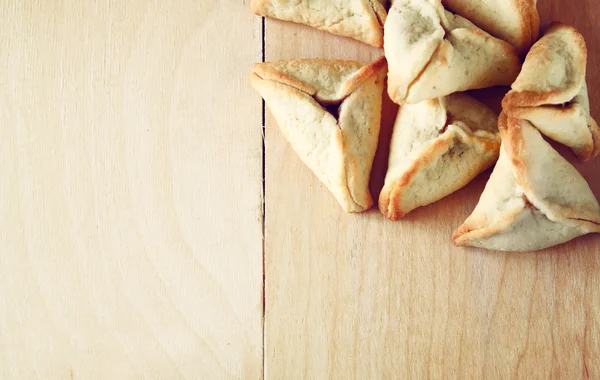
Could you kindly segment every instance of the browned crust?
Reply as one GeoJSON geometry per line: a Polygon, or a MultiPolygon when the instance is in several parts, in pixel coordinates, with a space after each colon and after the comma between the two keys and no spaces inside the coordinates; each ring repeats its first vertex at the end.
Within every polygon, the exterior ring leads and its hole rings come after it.
{"type": "Polygon", "coordinates": [[[539,36],[540,24],[540,19],[536,4],[536,0],[515,0],[519,13],[521,16],[521,29],[523,38],[520,45],[515,47],[524,55],[528,50],[537,40],[539,36]]]}
{"type": "Polygon", "coordinates": [[[378,48],[383,48],[384,40],[384,26],[387,16],[387,12],[384,6],[377,0],[365,0],[365,5],[369,10],[373,19],[376,22],[371,25],[377,31],[376,36],[372,39],[367,40],[365,39],[356,39],[371,46],[378,48]]]}
{"type": "Polygon", "coordinates": [[[451,139],[446,138],[444,139],[439,139],[432,144],[422,155],[420,159],[415,160],[408,170],[390,186],[384,188],[381,193],[379,200],[379,209],[389,220],[396,221],[405,216],[407,212],[401,209],[400,204],[402,196],[402,192],[406,186],[410,184],[419,171],[427,164],[431,163],[437,156],[435,152],[442,150],[447,150],[450,145],[451,139]]]}
{"type": "MultiPolygon", "coordinates": [[[[501,216],[500,220],[493,224],[489,224],[489,221],[482,218],[476,219],[470,217],[453,233],[452,240],[458,246],[471,246],[471,241],[492,236],[504,230],[510,226],[517,217],[525,208],[525,203],[522,207],[517,207],[507,211],[501,216]]],[[[516,119],[511,119],[503,112],[499,115],[498,126],[502,139],[503,144],[501,148],[505,150],[509,159],[516,168],[524,168],[524,163],[517,157],[515,161],[511,152],[519,151],[522,147],[522,141],[520,138],[520,126],[516,119]]]]}
{"type": "Polygon", "coordinates": [[[265,0],[252,0],[251,4],[250,5],[251,11],[255,14],[260,16],[264,16],[264,14],[262,14],[262,10],[264,9],[264,4],[265,0]]]}
{"type": "Polygon", "coordinates": [[[469,218],[468,220],[455,230],[452,236],[453,243],[458,246],[472,246],[472,241],[489,237],[497,234],[507,229],[517,218],[526,207],[523,204],[523,207],[516,207],[505,212],[497,223],[489,224],[487,220],[481,218],[479,219],[469,218]]]}
{"type": "MultiPolygon", "coordinates": [[[[358,177],[359,165],[354,157],[344,153],[345,158],[344,162],[348,192],[350,196],[356,204],[361,206],[366,210],[372,207],[374,203],[372,195],[369,190],[367,193],[367,198],[362,200],[356,200],[351,190],[358,185],[357,181],[358,177]]],[[[365,77],[366,79],[358,82],[354,81],[353,83],[358,83],[361,85],[368,79],[374,76],[379,76],[375,82],[384,80],[382,73],[387,67],[387,62],[384,57],[381,57],[370,64],[363,67],[359,72],[358,77],[365,77]]],[[[343,153],[345,150],[345,146],[342,133],[339,131],[340,140],[339,143],[343,153]]],[[[356,89],[360,85],[356,85],[352,90],[356,89]]],[[[383,86],[381,86],[381,92],[383,92],[383,86]]]]}
{"type": "Polygon", "coordinates": [[[578,158],[584,162],[588,161],[594,158],[600,154],[600,130],[594,119],[590,115],[590,119],[588,123],[588,128],[591,134],[591,141],[582,148],[576,150],[573,148],[574,153],[576,154],[578,158]]]}
{"type": "MultiPolygon", "coordinates": [[[[267,62],[255,64],[251,71],[254,74],[263,79],[278,82],[294,88],[300,91],[312,96],[316,93],[316,89],[309,85],[287,74],[281,72],[277,70],[273,69],[273,63],[267,62]]],[[[325,63],[328,61],[318,59],[319,62],[325,63]]]]}
{"type": "Polygon", "coordinates": [[[383,47],[383,30],[385,22],[387,18],[387,13],[386,9],[382,3],[378,0],[369,0],[370,5],[373,10],[382,31],[381,36],[381,46],[377,46],[379,47],[383,47]]]}
{"type": "MultiPolygon", "coordinates": [[[[508,117],[505,113],[501,113],[499,118],[498,125],[502,137],[503,147],[513,168],[513,172],[516,178],[517,183],[523,188],[525,195],[523,205],[506,211],[502,215],[499,220],[492,224],[483,218],[477,218],[469,217],[453,234],[452,239],[455,245],[460,246],[472,246],[472,242],[475,240],[486,238],[497,234],[509,228],[520,213],[531,205],[527,199],[526,194],[531,192],[532,190],[527,179],[527,174],[528,166],[523,155],[524,151],[524,144],[520,119],[508,117]]],[[[575,213],[566,213],[565,218],[585,226],[588,232],[600,232],[600,225],[591,220],[579,219],[572,217],[575,213]]]]}
{"type": "MultiPolygon", "coordinates": [[[[524,150],[524,143],[521,130],[521,120],[507,116],[503,111],[499,117],[498,126],[504,145],[505,150],[513,168],[513,173],[515,176],[518,183],[523,187],[523,181],[527,167],[524,157],[522,153],[524,150]]],[[[530,189],[524,188],[525,192],[530,189]]]]}
{"type": "MultiPolygon", "coordinates": [[[[506,114],[511,117],[523,117],[529,109],[536,107],[556,107],[554,99],[565,91],[572,90],[572,88],[564,88],[544,92],[530,91],[521,91],[511,90],[504,98],[502,102],[503,109],[506,114]]],[[[587,49],[585,41],[580,32],[574,27],[558,22],[553,22],[546,32],[544,37],[533,46],[530,54],[546,54],[547,46],[544,38],[552,33],[562,31],[569,31],[573,36],[575,43],[568,45],[575,49],[579,49],[584,57],[580,63],[583,67],[582,70],[585,74],[585,66],[587,62],[587,49]]],[[[588,126],[592,137],[592,142],[580,149],[574,150],[579,159],[586,162],[600,154],[600,149],[597,142],[600,132],[597,125],[592,118],[588,126]]],[[[572,107],[566,106],[563,112],[573,111],[572,107]]]]}
{"type": "MultiPolygon", "coordinates": [[[[253,87],[260,92],[260,87],[268,87],[283,86],[285,93],[283,96],[292,97],[303,97],[306,99],[314,101],[309,95],[287,84],[268,79],[263,78],[254,72],[252,71],[249,77],[250,82],[253,87]]],[[[343,152],[344,146],[343,138],[341,130],[339,128],[334,131],[332,142],[340,152],[343,152]]],[[[347,187],[348,195],[356,205],[362,207],[362,206],[355,201],[349,188],[347,180],[345,186],[347,187]]],[[[290,143],[290,137],[283,128],[279,128],[283,137],[290,143]]],[[[302,155],[297,157],[306,165],[309,166],[302,155]]],[[[367,210],[365,209],[356,212],[361,212],[367,210]]],[[[344,168],[340,169],[344,171],[344,168]]]]}
{"type": "MultiPolygon", "coordinates": [[[[539,38],[540,19],[535,0],[512,0],[513,7],[515,8],[520,16],[520,31],[519,40],[515,47],[521,55],[525,55],[534,42],[539,38]]],[[[460,0],[444,0],[444,3],[453,11],[472,21],[476,20],[476,16],[472,8],[465,7],[463,8],[456,4],[463,2],[460,0]]],[[[489,29],[489,25],[484,25],[480,23],[478,26],[485,30],[489,29]]],[[[496,38],[501,38],[498,34],[496,38]]]]}
{"type": "MultiPolygon", "coordinates": [[[[451,42],[446,39],[444,39],[433,53],[429,60],[407,88],[405,99],[398,99],[397,95],[398,89],[397,85],[388,83],[388,92],[392,100],[401,106],[404,102],[415,103],[412,101],[407,101],[411,96],[411,92],[413,88],[421,79],[424,75],[431,76],[439,76],[439,73],[443,68],[448,66],[453,54],[453,46],[451,42]]],[[[497,38],[491,37],[478,30],[467,30],[475,38],[481,39],[484,44],[489,40],[493,40],[497,48],[504,51],[505,56],[513,58],[512,66],[514,67],[514,74],[512,78],[516,77],[521,67],[519,56],[517,50],[507,42],[497,38]]],[[[495,85],[509,85],[510,82],[504,83],[500,83],[496,81],[491,82],[487,79],[473,84],[467,88],[461,88],[457,91],[465,91],[469,89],[477,89],[491,87],[495,85]]]]}
{"type": "MultiPolygon", "coordinates": [[[[423,153],[419,159],[415,160],[409,168],[395,181],[390,186],[385,186],[380,195],[379,200],[379,209],[387,218],[393,221],[397,221],[413,210],[405,210],[401,208],[401,201],[403,196],[403,192],[422,168],[434,161],[439,156],[438,152],[443,151],[448,152],[454,138],[452,134],[447,135],[439,138],[423,153]]],[[[499,143],[488,139],[480,138],[476,136],[470,136],[473,141],[487,151],[499,150],[499,143]]]]}
{"type": "Polygon", "coordinates": [[[600,155],[600,129],[595,120],[591,117],[590,118],[590,129],[592,134],[593,146],[592,151],[591,149],[590,159],[599,155],[600,155]]]}
{"type": "Polygon", "coordinates": [[[260,76],[253,72],[251,72],[249,76],[249,80],[251,85],[256,89],[258,89],[257,88],[256,84],[260,81],[264,79],[260,77],[260,76]]]}
{"type": "MultiPolygon", "coordinates": [[[[345,37],[349,37],[377,48],[383,48],[383,29],[385,21],[387,17],[387,12],[384,6],[377,0],[363,0],[364,4],[371,13],[371,15],[374,21],[371,26],[377,29],[376,37],[372,39],[361,39],[345,35],[342,33],[336,33],[332,31],[325,30],[317,25],[305,24],[327,32],[345,37]]],[[[251,11],[258,16],[267,17],[272,17],[266,11],[266,4],[273,0],[252,0],[250,7],[251,11]]]]}
{"type": "Polygon", "coordinates": [[[534,107],[532,106],[542,105],[550,99],[562,93],[562,90],[553,90],[545,92],[527,91],[518,91],[512,90],[502,99],[502,104],[503,110],[512,115],[512,109],[516,107],[534,107]]]}
{"type": "MultiPolygon", "coordinates": [[[[569,89],[557,89],[543,92],[533,91],[523,91],[511,90],[504,98],[502,102],[503,109],[510,114],[511,107],[528,107],[546,104],[552,104],[551,99],[569,89]]],[[[536,54],[545,55],[548,49],[545,38],[554,32],[564,29],[570,30],[573,34],[575,38],[575,46],[581,50],[584,57],[582,64],[584,68],[587,60],[587,50],[584,38],[577,29],[571,26],[557,22],[553,22],[550,26],[543,37],[532,47],[528,55],[536,54]]]]}
{"type": "MultiPolygon", "coordinates": [[[[512,118],[516,118],[529,120],[530,111],[538,109],[545,109],[556,113],[560,113],[563,117],[572,117],[575,113],[579,112],[575,105],[569,105],[565,107],[554,105],[542,105],[544,106],[532,107],[516,107],[504,111],[512,118]]],[[[600,152],[598,145],[596,141],[600,135],[600,131],[592,118],[588,124],[588,128],[591,134],[592,139],[582,147],[570,147],[581,161],[587,161],[597,156],[600,152]]]]}
{"type": "MultiPolygon", "coordinates": [[[[294,78],[272,69],[272,63],[261,63],[254,66],[251,71],[249,79],[252,86],[258,88],[260,82],[270,82],[269,86],[274,86],[276,83],[287,87],[290,92],[288,96],[302,96],[294,91],[299,91],[309,96],[313,96],[315,91],[312,87],[294,78]],[[310,90],[304,92],[303,88],[310,90]]],[[[342,169],[346,175],[346,186],[348,195],[360,210],[349,212],[362,212],[371,208],[374,202],[370,192],[367,193],[364,199],[355,199],[354,195],[350,188],[357,185],[356,180],[358,177],[358,163],[356,160],[345,153],[345,145],[341,129],[338,128],[335,132],[333,142],[344,157],[344,166],[342,169]]],[[[383,80],[387,62],[383,56],[378,59],[362,67],[350,78],[346,82],[342,87],[349,91],[348,95],[362,85],[368,80],[374,77],[380,77],[375,80],[383,80]]],[[[348,61],[332,61],[320,59],[312,60],[317,61],[323,64],[336,64],[348,61]]],[[[286,139],[289,141],[289,136],[287,136],[284,130],[281,130],[286,139]]]]}
{"type": "MultiPolygon", "coordinates": [[[[311,96],[315,95],[316,89],[306,83],[299,80],[290,75],[281,72],[273,68],[275,62],[265,62],[256,64],[250,71],[262,79],[270,80],[284,84],[294,88],[311,96]]],[[[346,97],[367,80],[372,77],[380,74],[382,71],[387,69],[387,62],[384,56],[383,56],[372,62],[363,66],[352,75],[342,86],[342,98],[346,97]]],[[[324,65],[332,65],[348,63],[357,64],[357,61],[339,60],[311,59],[299,59],[298,62],[307,61],[315,62],[324,65]]]]}
{"type": "MultiPolygon", "coordinates": [[[[361,199],[359,200],[355,198],[352,189],[357,185],[356,180],[358,172],[358,163],[355,158],[345,154],[344,165],[346,176],[347,191],[350,197],[354,202],[356,204],[363,208],[361,212],[371,208],[374,203],[372,196],[369,190],[366,195],[366,199],[361,199]]],[[[341,148],[344,152],[344,143],[342,139],[341,144],[341,148]]],[[[341,136],[341,132],[338,134],[341,136]]]]}
{"type": "Polygon", "coordinates": [[[373,199],[370,191],[367,191],[366,198],[364,199],[356,199],[353,193],[352,189],[358,186],[356,181],[358,170],[358,163],[354,157],[346,154],[345,143],[341,129],[338,128],[335,132],[333,139],[336,147],[342,154],[344,158],[343,165],[343,171],[346,177],[345,185],[348,196],[357,207],[358,205],[358,210],[349,213],[358,213],[363,212],[369,209],[373,206],[373,199]]]}
{"type": "MultiPolygon", "coordinates": [[[[521,187],[526,195],[530,193],[530,198],[535,194],[535,190],[532,186],[530,179],[529,168],[525,154],[525,143],[523,138],[522,127],[523,120],[501,115],[501,121],[499,118],[499,128],[502,136],[502,140],[505,144],[505,149],[513,168],[513,172],[517,182],[521,187]]],[[[600,229],[600,225],[592,220],[592,213],[577,211],[567,207],[555,205],[557,207],[550,207],[556,212],[560,214],[560,219],[568,220],[589,226],[593,225],[600,229]]]]}
{"type": "MultiPolygon", "coordinates": [[[[316,89],[306,83],[299,80],[290,75],[281,72],[273,68],[275,62],[265,62],[255,64],[250,72],[259,78],[284,84],[312,96],[316,93],[316,89]]],[[[346,97],[370,78],[383,74],[387,69],[387,62],[386,57],[382,56],[372,62],[361,66],[341,87],[345,98],[346,97]]],[[[310,59],[300,59],[287,62],[313,62],[325,66],[329,65],[358,64],[356,61],[342,60],[310,59]]]]}
{"type": "Polygon", "coordinates": [[[378,76],[382,72],[387,70],[387,61],[384,55],[374,61],[362,67],[353,75],[348,79],[342,87],[342,93],[348,95],[370,78],[374,76],[378,76]]]}
{"type": "Polygon", "coordinates": [[[532,111],[541,109],[555,112],[572,117],[578,110],[574,104],[569,104],[565,106],[557,105],[544,105],[533,107],[523,107],[519,106],[513,107],[509,109],[504,109],[503,111],[508,117],[528,120],[532,111]]]}

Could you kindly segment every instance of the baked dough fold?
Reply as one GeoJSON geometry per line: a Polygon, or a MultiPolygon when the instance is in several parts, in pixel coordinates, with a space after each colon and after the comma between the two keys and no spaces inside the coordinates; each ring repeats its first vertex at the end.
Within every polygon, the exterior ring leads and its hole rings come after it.
{"type": "Polygon", "coordinates": [[[301,159],[329,189],[346,212],[363,212],[374,204],[369,188],[370,173],[377,148],[380,128],[383,88],[387,65],[383,57],[370,64],[366,65],[352,61],[330,61],[318,59],[305,59],[264,63],[257,64],[252,70],[250,77],[251,84],[261,95],[270,109],[282,132],[301,159]]]}
{"type": "Polygon", "coordinates": [[[444,96],[456,92],[502,85],[510,85],[518,75],[521,67],[519,56],[515,48],[506,42],[491,36],[467,20],[444,9],[439,0],[396,0],[390,9],[385,26],[384,49],[389,65],[388,91],[391,99],[398,104],[413,103],[444,96]]]}
{"type": "Polygon", "coordinates": [[[338,35],[352,38],[376,47],[383,47],[383,27],[387,14],[384,5],[378,0],[253,0],[251,4],[252,11],[257,15],[304,24],[338,35]]]}
{"type": "Polygon", "coordinates": [[[600,154],[600,129],[590,114],[590,108],[585,78],[586,74],[587,52],[586,45],[582,35],[573,27],[558,23],[554,23],[540,40],[533,46],[526,59],[521,73],[512,85],[512,89],[503,100],[503,108],[507,115],[528,120],[545,135],[558,142],[570,147],[579,158],[586,161],[600,154]]]}
{"type": "Polygon", "coordinates": [[[497,126],[497,115],[486,106],[468,95],[457,93],[446,97],[401,106],[394,127],[390,150],[389,165],[385,180],[385,184],[379,199],[379,210],[391,220],[397,220],[416,208],[435,202],[462,188],[496,161],[498,157],[500,142],[497,126]]]}
{"type": "Polygon", "coordinates": [[[468,19],[481,28],[485,30],[494,36],[508,42],[516,48],[520,53],[525,54],[532,45],[539,37],[540,19],[537,9],[536,0],[442,0],[443,4],[450,10],[468,19]]]}
{"type": "Polygon", "coordinates": [[[600,207],[588,184],[578,171],[546,142],[538,131],[528,121],[509,117],[501,113],[499,127],[502,138],[502,147],[499,160],[472,215],[454,232],[453,241],[460,246],[470,246],[503,251],[535,251],[564,243],[582,235],[600,231],[600,207]]]}

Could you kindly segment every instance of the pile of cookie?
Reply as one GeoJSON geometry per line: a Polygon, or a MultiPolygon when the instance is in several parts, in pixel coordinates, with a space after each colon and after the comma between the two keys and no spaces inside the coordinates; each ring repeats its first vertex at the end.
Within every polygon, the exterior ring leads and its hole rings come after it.
{"type": "Polygon", "coordinates": [[[587,49],[582,35],[573,27],[558,23],[552,24],[538,41],[540,21],[534,0],[393,0],[388,12],[384,0],[253,0],[251,7],[255,14],[305,24],[385,49],[385,56],[369,64],[347,61],[304,59],[256,64],[250,76],[251,83],[264,99],[286,138],[303,161],[327,187],[346,212],[362,212],[374,205],[369,189],[369,178],[378,143],[385,80],[390,98],[400,106],[392,135],[388,169],[378,207],[390,220],[398,220],[414,209],[433,203],[464,187],[483,171],[496,164],[474,213],[454,232],[453,240],[456,245],[508,251],[533,251],[560,244],[582,235],[600,231],[600,207],[587,182],[541,135],[567,146],[584,162],[600,154],[600,130],[591,116],[586,81],[587,49]],[[494,86],[510,86],[499,115],[464,91],[494,86]]]}

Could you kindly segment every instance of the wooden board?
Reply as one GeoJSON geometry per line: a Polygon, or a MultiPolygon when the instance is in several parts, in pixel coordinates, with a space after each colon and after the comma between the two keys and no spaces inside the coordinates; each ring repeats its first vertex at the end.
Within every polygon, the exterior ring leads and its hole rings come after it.
{"type": "Polygon", "coordinates": [[[261,102],[247,84],[248,69],[261,58],[261,20],[248,12],[249,1],[189,0],[174,1],[144,0],[115,1],[109,0],[5,0],[0,5],[0,379],[260,379],[262,371],[262,173],[261,102]]]}
{"type": "MultiPolygon", "coordinates": [[[[559,379],[600,378],[600,236],[589,236],[550,250],[528,254],[511,254],[453,247],[450,234],[472,211],[490,173],[483,175],[466,188],[440,202],[415,211],[400,223],[388,222],[376,209],[361,215],[345,215],[325,188],[300,161],[280,133],[272,117],[268,115],[266,130],[266,224],[265,245],[266,265],[265,366],[267,379],[469,379],[548,378],[559,379]]],[[[266,60],[306,57],[316,57],[370,60],[382,52],[351,41],[292,24],[266,20],[266,60]]],[[[593,114],[600,118],[600,9],[595,0],[577,2],[541,1],[539,6],[544,26],[551,20],[558,19],[579,27],[587,40],[589,52],[588,78],[593,114]]],[[[373,191],[377,195],[382,186],[395,107],[388,101],[384,113],[381,141],[372,180],[373,191]]],[[[600,197],[600,159],[579,167],[590,182],[596,195],[600,197]]]]}
{"type": "MultiPolygon", "coordinates": [[[[379,50],[301,26],[268,20],[263,41],[262,20],[250,14],[248,0],[157,1],[7,0],[0,7],[0,249],[0,379],[193,379],[262,378],[276,379],[367,378],[600,378],[600,241],[591,236],[542,253],[515,255],[453,248],[448,237],[472,210],[489,173],[443,202],[416,211],[401,223],[389,223],[375,210],[359,216],[344,215],[328,192],[298,160],[267,113],[265,226],[263,251],[261,101],[247,84],[248,69],[264,55],[267,59],[317,57],[369,60],[381,55],[379,50]],[[265,256],[266,308],[263,354],[263,252],[265,256]]],[[[593,0],[585,0],[572,7],[566,1],[539,4],[544,23],[557,17],[582,29],[590,49],[589,80],[593,114],[600,117],[600,29],[600,11],[593,0]]],[[[382,136],[372,181],[375,196],[382,186],[395,106],[386,100],[382,136]]],[[[578,166],[600,196],[599,162],[578,166]]]]}

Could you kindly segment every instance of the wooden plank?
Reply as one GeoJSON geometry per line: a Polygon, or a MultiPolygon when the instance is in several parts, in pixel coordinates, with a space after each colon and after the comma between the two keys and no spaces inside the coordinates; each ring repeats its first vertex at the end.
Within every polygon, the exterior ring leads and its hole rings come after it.
{"type": "MultiPolygon", "coordinates": [[[[402,222],[395,223],[385,220],[376,209],[361,215],[345,215],[332,197],[295,155],[269,115],[267,119],[266,158],[266,286],[265,343],[266,377],[270,379],[387,379],[400,378],[415,379],[600,378],[600,242],[598,236],[588,236],[556,248],[533,254],[505,254],[453,247],[450,238],[452,232],[473,210],[489,174],[484,174],[468,187],[441,202],[413,212],[402,222]]],[[[268,20],[266,31],[266,60],[308,57],[370,59],[381,53],[360,44],[299,26],[268,20]]],[[[593,114],[600,118],[600,48],[599,31],[600,11],[595,0],[578,1],[576,8],[567,2],[540,2],[539,6],[545,25],[552,19],[560,19],[581,28],[587,40],[589,52],[589,80],[593,114]]],[[[372,180],[373,191],[377,194],[382,185],[391,127],[395,109],[387,102],[380,146],[372,180]]],[[[600,159],[579,167],[590,182],[596,195],[600,197],[600,159]]]]}
{"type": "Polygon", "coordinates": [[[262,373],[262,174],[261,103],[247,84],[248,69],[261,58],[261,20],[249,14],[249,1],[185,0],[170,2],[151,0],[54,1],[10,0],[0,4],[0,314],[0,379],[195,379],[260,378],[262,373]]]}

